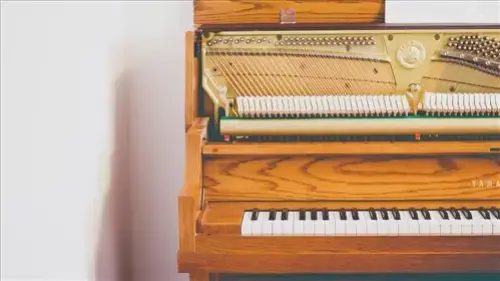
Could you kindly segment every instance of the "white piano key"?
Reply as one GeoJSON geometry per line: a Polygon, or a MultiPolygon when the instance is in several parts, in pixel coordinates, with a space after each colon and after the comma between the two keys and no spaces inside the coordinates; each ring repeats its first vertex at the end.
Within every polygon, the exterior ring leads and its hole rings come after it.
{"type": "Polygon", "coordinates": [[[429,224],[430,226],[430,228],[429,235],[434,236],[440,236],[441,234],[441,217],[438,212],[439,211],[431,210],[429,211],[431,219],[429,224]]]}
{"type": "Polygon", "coordinates": [[[421,236],[425,236],[430,234],[431,231],[430,220],[426,220],[422,211],[421,210],[417,210],[418,216],[419,229],[419,233],[421,236]]]}
{"type": "Polygon", "coordinates": [[[379,210],[376,211],[377,215],[377,226],[378,230],[377,235],[380,236],[385,236],[389,234],[389,225],[388,220],[384,220],[382,214],[383,213],[379,210]]]}
{"type": "Polygon", "coordinates": [[[304,223],[304,235],[313,235],[315,234],[314,227],[315,224],[311,217],[311,215],[312,215],[310,211],[306,211],[306,215],[304,223]]]}
{"type": "Polygon", "coordinates": [[[262,229],[264,221],[263,218],[262,212],[259,212],[259,214],[257,220],[253,221],[252,222],[251,228],[252,230],[252,236],[258,236],[262,235],[262,229]]]}
{"type": "Polygon", "coordinates": [[[271,221],[272,229],[272,235],[274,236],[278,236],[282,235],[283,232],[282,229],[283,222],[282,217],[282,213],[281,211],[277,211],[276,213],[276,217],[274,221],[271,221]]]}
{"type": "Polygon", "coordinates": [[[478,217],[479,215],[481,226],[482,224],[482,234],[485,235],[492,235],[493,233],[493,224],[491,218],[489,219],[484,219],[479,213],[479,211],[475,211],[471,211],[477,213],[478,217]]]}
{"type": "Polygon", "coordinates": [[[331,236],[335,235],[336,231],[335,224],[334,216],[334,212],[333,211],[329,211],[328,214],[329,214],[329,218],[327,222],[325,224],[325,235],[330,236],[331,236]]]}
{"type": "Polygon", "coordinates": [[[402,236],[408,236],[416,234],[413,232],[412,234],[412,229],[410,225],[409,216],[405,210],[400,210],[400,215],[401,219],[399,223],[399,235],[402,236]]]}
{"type": "Polygon", "coordinates": [[[460,210],[461,219],[462,217],[461,224],[461,230],[462,236],[470,236],[472,233],[472,229],[473,221],[466,218],[465,214],[461,211],[460,210]]]}
{"type": "Polygon", "coordinates": [[[400,221],[395,218],[392,212],[393,211],[388,210],[389,217],[388,226],[388,235],[393,236],[398,236],[399,234],[399,223],[400,221]]]}
{"type": "Polygon", "coordinates": [[[318,220],[314,221],[314,235],[319,236],[324,236],[326,233],[326,224],[328,221],[323,220],[323,216],[321,211],[317,211],[317,219],[318,220]]]}
{"type": "MultiPolygon", "coordinates": [[[[452,220],[450,212],[446,211],[447,215],[448,213],[448,217],[449,218],[445,219],[442,217],[440,217],[441,219],[441,236],[448,236],[452,235],[452,220]]],[[[439,215],[441,216],[441,214],[439,215]]]]}
{"type": "Polygon", "coordinates": [[[367,219],[369,219],[369,216],[368,218],[364,215],[368,215],[368,214],[362,211],[358,211],[359,218],[360,219],[355,221],[356,232],[357,236],[366,236],[368,231],[367,230],[367,219]]]}
{"type": "Polygon", "coordinates": [[[459,219],[455,219],[451,212],[447,212],[449,213],[449,219],[451,223],[451,235],[457,236],[461,236],[462,234],[462,223],[461,218],[459,219]]]}
{"type": "Polygon", "coordinates": [[[483,225],[482,220],[483,220],[480,214],[474,210],[470,210],[472,217],[472,231],[471,235],[483,235],[483,225]]]}
{"type": "Polygon", "coordinates": [[[378,220],[373,220],[371,219],[369,211],[364,211],[362,212],[366,220],[366,235],[369,236],[377,236],[378,234],[378,220]]]}
{"type": "Polygon", "coordinates": [[[404,212],[406,219],[407,221],[408,219],[409,229],[409,235],[416,236],[420,236],[420,224],[418,220],[415,220],[411,217],[410,212],[405,210],[404,212]]]}
{"type": "Polygon", "coordinates": [[[293,228],[293,235],[304,235],[304,221],[300,219],[299,213],[300,212],[296,211],[292,213],[294,213],[293,228]]]}
{"type": "Polygon", "coordinates": [[[252,233],[252,229],[251,227],[252,223],[251,218],[252,212],[250,211],[245,211],[243,217],[241,227],[241,235],[244,236],[250,236],[252,233]]]}
{"type": "Polygon", "coordinates": [[[492,230],[493,235],[500,235],[500,219],[496,218],[492,213],[493,212],[490,212],[491,216],[491,219],[493,231],[492,230]]]}
{"type": "Polygon", "coordinates": [[[288,214],[288,219],[286,220],[283,219],[281,224],[281,228],[283,235],[287,236],[289,235],[293,235],[294,233],[294,223],[295,213],[297,212],[289,211],[288,214]]]}
{"type": "Polygon", "coordinates": [[[272,235],[272,224],[270,220],[269,219],[270,212],[268,211],[262,211],[260,214],[259,218],[263,217],[262,218],[262,235],[266,236],[270,235],[268,236],[272,235]]]}
{"type": "Polygon", "coordinates": [[[333,213],[333,217],[335,222],[335,235],[338,236],[345,236],[346,234],[346,221],[340,219],[340,214],[338,211],[334,211],[333,213]]]}
{"type": "Polygon", "coordinates": [[[357,234],[357,225],[355,220],[354,219],[350,210],[347,210],[346,212],[347,216],[346,225],[346,233],[345,231],[346,236],[356,236],[357,234]]]}

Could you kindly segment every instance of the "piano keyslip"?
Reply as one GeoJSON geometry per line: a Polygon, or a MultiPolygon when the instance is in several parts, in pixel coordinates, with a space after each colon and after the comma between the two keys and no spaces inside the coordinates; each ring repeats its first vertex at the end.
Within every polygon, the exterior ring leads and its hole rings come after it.
{"type": "Polygon", "coordinates": [[[375,209],[363,210],[351,209],[329,210],[298,210],[294,211],[270,210],[255,210],[245,211],[241,225],[241,235],[246,236],[479,236],[500,235],[500,211],[497,207],[470,209],[440,208],[436,210],[420,209],[409,209],[405,210],[391,209],[375,209]]]}

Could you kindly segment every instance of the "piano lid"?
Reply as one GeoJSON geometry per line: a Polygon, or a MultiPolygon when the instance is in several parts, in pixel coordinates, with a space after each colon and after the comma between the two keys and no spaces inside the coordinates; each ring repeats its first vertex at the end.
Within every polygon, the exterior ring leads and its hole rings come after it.
{"type": "Polygon", "coordinates": [[[259,0],[194,0],[194,21],[195,25],[206,24],[253,24],[257,23],[261,24],[294,23],[380,23],[384,22],[385,16],[385,0],[368,0],[346,1],[317,0],[313,1],[307,0],[296,1],[288,0],[265,1],[259,0]]]}

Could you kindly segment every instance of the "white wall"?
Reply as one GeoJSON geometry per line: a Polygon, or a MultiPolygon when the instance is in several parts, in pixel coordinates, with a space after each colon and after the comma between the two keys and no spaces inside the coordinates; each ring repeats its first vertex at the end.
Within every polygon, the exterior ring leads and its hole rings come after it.
{"type": "MultiPolygon", "coordinates": [[[[188,280],[176,272],[177,230],[176,195],[181,185],[184,161],[183,109],[184,65],[184,31],[191,29],[192,1],[153,1],[149,2],[113,1],[99,2],[89,1],[63,2],[2,2],[1,27],[1,123],[2,146],[1,165],[1,252],[2,280],[74,280],[125,281],[131,273],[134,281],[188,280]],[[117,81],[126,68],[134,69],[123,80],[125,86],[117,86],[117,81]]],[[[404,1],[390,1],[388,20],[401,21],[459,21],[465,1],[455,1],[461,8],[440,9],[439,13],[413,13],[409,6],[393,9],[404,1]]],[[[491,6],[479,6],[468,0],[467,21],[500,22],[500,17],[491,6]]]]}

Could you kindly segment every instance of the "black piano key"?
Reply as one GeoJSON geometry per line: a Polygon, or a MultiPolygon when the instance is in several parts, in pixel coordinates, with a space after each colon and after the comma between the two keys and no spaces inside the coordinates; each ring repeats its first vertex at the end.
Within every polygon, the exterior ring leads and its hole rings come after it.
{"type": "Polygon", "coordinates": [[[460,210],[463,216],[468,220],[472,220],[472,215],[470,211],[471,210],[466,209],[468,208],[463,207],[461,208],[460,209],[460,210]]]}
{"type": "Polygon", "coordinates": [[[353,219],[354,220],[359,220],[359,214],[357,209],[353,209],[351,212],[353,219]]]}
{"type": "Polygon", "coordinates": [[[259,211],[255,209],[252,211],[251,219],[252,221],[256,221],[257,220],[259,215],[259,211]]]}
{"type": "Polygon", "coordinates": [[[484,219],[489,219],[487,220],[491,219],[491,217],[488,211],[483,207],[482,207],[478,209],[479,212],[484,219]]]}
{"type": "Polygon", "coordinates": [[[400,211],[395,208],[394,208],[390,210],[392,211],[391,212],[393,216],[395,219],[396,220],[401,220],[401,216],[399,212],[400,211]]]}
{"type": "Polygon", "coordinates": [[[389,215],[387,211],[388,210],[384,208],[383,207],[380,211],[383,220],[389,220],[389,215]]]}
{"type": "Polygon", "coordinates": [[[418,220],[419,218],[418,219],[418,214],[416,210],[414,208],[410,208],[409,211],[409,213],[412,219],[414,220],[418,220]]]}
{"type": "Polygon", "coordinates": [[[347,220],[347,213],[345,209],[340,209],[340,216],[341,220],[347,220]]]}
{"type": "Polygon", "coordinates": [[[453,218],[456,220],[460,220],[461,218],[460,214],[456,208],[450,208],[450,213],[451,213],[453,218]]]}
{"type": "Polygon", "coordinates": [[[322,217],[324,221],[329,220],[329,213],[327,209],[323,209],[322,212],[322,217]]]}
{"type": "Polygon", "coordinates": [[[368,211],[370,216],[370,219],[373,220],[377,220],[377,218],[376,211],[372,208],[371,207],[368,211]]]}
{"type": "Polygon", "coordinates": [[[304,219],[305,221],[306,215],[306,211],[302,209],[302,210],[299,211],[299,220],[303,221],[304,219]]]}
{"type": "Polygon", "coordinates": [[[422,207],[421,212],[425,220],[430,220],[431,218],[429,211],[425,208],[423,208],[422,207]]]}
{"type": "Polygon", "coordinates": [[[289,212],[287,209],[284,209],[282,212],[282,214],[281,219],[284,220],[288,220],[288,216],[289,212]]]}
{"type": "Polygon", "coordinates": [[[276,219],[276,212],[275,210],[271,210],[269,216],[269,220],[271,221],[275,221],[276,219]]]}
{"type": "Polygon", "coordinates": [[[500,220],[500,210],[494,207],[491,207],[489,210],[492,215],[497,219],[500,220]]]}
{"type": "Polygon", "coordinates": [[[311,220],[316,221],[318,217],[317,216],[317,211],[315,210],[310,211],[311,213],[311,220]]]}
{"type": "Polygon", "coordinates": [[[449,217],[447,211],[443,208],[439,208],[439,210],[438,211],[442,218],[442,219],[447,220],[449,220],[449,217]]]}

